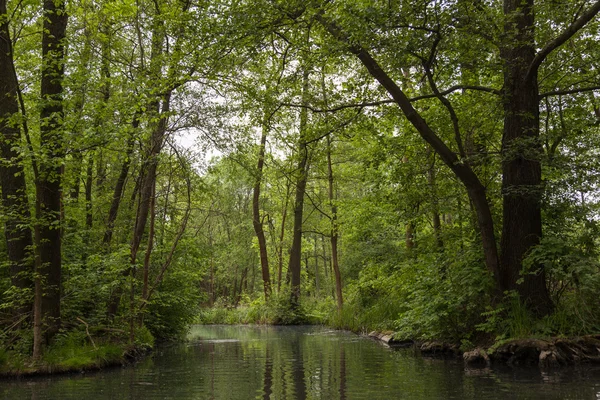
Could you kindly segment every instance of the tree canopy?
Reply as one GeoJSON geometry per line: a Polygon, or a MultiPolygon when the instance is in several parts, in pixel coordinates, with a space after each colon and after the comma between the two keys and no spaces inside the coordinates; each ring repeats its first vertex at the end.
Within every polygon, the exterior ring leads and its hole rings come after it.
{"type": "Polygon", "coordinates": [[[91,326],[132,344],[148,330],[157,338],[177,337],[207,307],[250,307],[248,320],[290,323],[315,318],[354,329],[385,325],[410,338],[434,337],[470,341],[486,335],[523,335],[511,323],[520,312],[529,318],[528,334],[576,334],[600,330],[600,270],[598,245],[600,86],[599,1],[412,1],[144,0],[71,0],[10,3],[0,0],[0,157],[1,217],[6,239],[0,245],[0,338],[7,348],[31,349],[36,360],[62,335],[91,326]],[[16,332],[31,330],[32,334],[20,340],[16,332]]]}

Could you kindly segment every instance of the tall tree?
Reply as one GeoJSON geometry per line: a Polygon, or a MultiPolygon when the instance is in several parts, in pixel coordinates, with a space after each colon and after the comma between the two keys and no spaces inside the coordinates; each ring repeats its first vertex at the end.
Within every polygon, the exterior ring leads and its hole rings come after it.
{"type": "Polygon", "coordinates": [[[261,183],[263,176],[263,170],[264,164],[266,143],[268,131],[268,122],[266,112],[265,119],[262,124],[261,137],[259,146],[257,166],[255,182],[253,189],[253,198],[252,202],[253,218],[253,225],[258,241],[264,292],[265,298],[268,299],[272,291],[267,250],[267,245],[263,227],[263,222],[261,218],[259,206],[260,198],[261,183]]]}
{"type": "Polygon", "coordinates": [[[504,64],[504,127],[502,141],[502,153],[503,224],[501,245],[502,263],[502,286],[507,289],[516,289],[523,300],[536,311],[542,314],[548,313],[552,307],[552,302],[548,294],[544,266],[539,264],[523,275],[523,283],[518,283],[521,278],[522,262],[531,248],[539,244],[542,234],[541,196],[543,191],[541,166],[542,146],[539,133],[540,125],[540,98],[538,78],[539,68],[547,57],[570,39],[600,12],[600,0],[584,11],[558,36],[536,51],[539,46],[535,40],[535,27],[534,0],[504,0],[504,34],[505,40],[502,44],[500,53],[504,64]]]}
{"type": "Polygon", "coordinates": [[[341,311],[343,307],[343,298],[341,272],[340,271],[338,256],[338,243],[339,231],[337,209],[334,187],[334,178],[331,153],[332,153],[331,138],[327,135],[327,155],[328,177],[328,186],[329,202],[331,210],[331,246],[332,266],[334,274],[337,305],[339,311],[341,311]]]}
{"type": "MultiPolygon", "coordinates": [[[[304,200],[309,171],[308,156],[309,150],[307,144],[308,114],[306,108],[301,108],[300,115],[298,145],[297,155],[298,159],[295,174],[295,184],[296,188],[295,193],[293,230],[292,247],[291,245],[288,269],[291,280],[291,300],[293,305],[297,306],[300,298],[301,263],[302,249],[302,235],[304,200]]],[[[302,78],[302,100],[303,104],[307,104],[309,85],[309,78],[310,74],[307,66],[304,66],[302,78]]]]}
{"type": "MultiPolygon", "coordinates": [[[[2,192],[2,205],[4,213],[7,217],[5,221],[5,237],[12,285],[21,290],[32,289],[33,259],[30,255],[32,240],[32,235],[30,227],[30,214],[28,202],[24,169],[20,155],[17,149],[20,144],[20,138],[18,98],[18,83],[13,58],[12,44],[9,28],[9,18],[7,13],[6,0],[0,0],[0,188],[2,192]]],[[[18,315],[32,311],[32,301],[26,296],[21,299],[15,299],[21,304],[17,304],[13,311],[18,315]]]]}
{"type": "MultiPolygon", "coordinates": [[[[43,4],[43,15],[41,87],[40,128],[40,147],[42,154],[39,163],[39,182],[37,186],[36,209],[39,228],[39,239],[36,244],[40,259],[36,278],[35,303],[35,332],[42,333],[47,344],[58,333],[61,323],[61,268],[62,264],[61,247],[61,182],[63,157],[65,152],[62,129],[64,116],[63,107],[63,84],[67,15],[64,1],[45,0],[43,4]]],[[[34,340],[34,355],[39,356],[39,334],[34,340]]]]}
{"type": "MultiPolygon", "coordinates": [[[[443,92],[438,89],[432,69],[437,57],[444,34],[440,20],[443,11],[436,7],[414,8],[413,12],[432,16],[435,21],[429,26],[424,18],[412,25],[407,25],[408,30],[423,23],[424,33],[421,44],[430,47],[430,55],[421,56],[409,47],[406,52],[420,60],[432,92],[431,97],[437,98],[446,109],[450,118],[458,152],[454,151],[443,138],[411,103],[413,102],[399,84],[390,68],[376,59],[375,54],[352,29],[343,18],[333,19],[335,12],[345,14],[349,11],[324,5],[315,11],[315,17],[330,35],[345,46],[388,93],[423,139],[429,144],[465,187],[476,213],[487,267],[494,277],[497,292],[515,289],[529,309],[540,314],[547,314],[553,306],[547,293],[543,266],[539,265],[532,271],[522,272],[523,259],[532,247],[539,243],[541,235],[541,180],[539,130],[539,96],[537,72],[546,57],[570,39],[600,11],[600,2],[595,2],[577,16],[563,32],[544,46],[535,43],[534,30],[535,25],[533,0],[521,1],[505,0],[504,5],[504,33],[501,48],[501,56],[504,62],[504,87],[502,92],[481,86],[457,86],[465,90],[479,90],[502,95],[504,106],[504,128],[502,140],[503,212],[503,224],[501,244],[501,259],[498,251],[490,203],[487,197],[486,188],[467,158],[463,146],[463,136],[457,115],[452,105],[445,95],[453,91],[443,92]]],[[[364,13],[365,22],[368,26],[383,22],[364,13]]],[[[396,18],[396,10],[389,8],[382,12],[396,18]]]]}

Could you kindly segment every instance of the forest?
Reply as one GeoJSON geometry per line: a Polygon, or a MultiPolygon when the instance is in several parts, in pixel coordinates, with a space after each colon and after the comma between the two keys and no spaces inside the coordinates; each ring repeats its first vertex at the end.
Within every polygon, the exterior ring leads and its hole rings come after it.
{"type": "Polygon", "coordinates": [[[159,341],[181,339],[193,323],[321,324],[358,332],[390,330],[400,339],[439,339],[469,348],[515,338],[587,335],[600,332],[600,71],[600,1],[484,0],[358,0],[354,1],[206,0],[0,0],[0,219],[5,235],[0,244],[0,370],[58,369],[106,363],[159,341]]]}

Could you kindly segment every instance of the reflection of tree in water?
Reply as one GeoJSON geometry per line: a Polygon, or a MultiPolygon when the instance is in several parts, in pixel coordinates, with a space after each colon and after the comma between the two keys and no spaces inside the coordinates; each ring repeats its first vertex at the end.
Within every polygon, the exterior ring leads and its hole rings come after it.
{"type": "Polygon", "coordinates": [[[211,363],[211,367],[210,386],[210,392],[211,400],[214,399],[215,387],[215,362],[214,358],[215,354],[215,344],[211,342],[210,344],[209,342],[209,351],[211,363]]]}
{"type": "Polygon", "coordinates": [[[292,366],[293,385],[295,397],[297,399],[304,399],[307,397],[305,380],[304,379],[304,366],[302,354],[300,346],[300,336],[295,334],[291,344],[292,352],[292,366]]]}
{"type": "Polygon", "coordinates": [[[265,353],[266,353],[265,360],[265,366],[263,384],[263,399],[266,400],[270,399],[270,395],[272,394],[273,372],[273,360],[271,359],[269,342],[267,341],[265,353]]]}
{"type": "Polygon", "coordinates": [[[340,400],[346,400],[346,361],[345,350],[343,346],[343,344],[340,348],[340,376],[339,380],[340,384],[339,388],[340,400]]]}

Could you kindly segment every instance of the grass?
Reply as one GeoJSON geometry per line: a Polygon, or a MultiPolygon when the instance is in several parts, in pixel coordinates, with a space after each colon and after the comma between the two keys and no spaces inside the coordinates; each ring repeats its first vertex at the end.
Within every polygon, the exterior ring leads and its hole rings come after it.
{"type": "Polygon", "coordinates": [[[97,338],[95,343],[91,343],[85,332],[77,331],[72,331],[58,335],[53,344],[45,350],[40,360],[34,360],[29,356],[18,350],[12,350],[0,348],[0,376],[15,376],[58,373],[101,369],[108,366],[124,364],[134,354],[145,352],[151,348],[150,343],[142,343],[138,341],[133,345],[107,338],[97,338]]]}
{"type": "Polygon", "coordinates": [[[339,313],[333,298],[324,298],[304,297],[296,310],[289,305],[287,294],[274,295],[268,303],[261,299],[241,303],[236,307],[232,307],[221,304],[217,304],[211,308],[202,309],[195,322],[199,324],[252,324],[295,325],[300,324],[325,325],[337,329],[347,330],[359,333],[364,333],[375,330],[380,331],[391,331],[394,327],[393,317],[396,311],[394,305],[388,301],[382,301],[367,308],[352,302],[345,304],[343,310],[339,313]]]}
{"type": "Polygon", "coordinates": [[[1,350],[0,353],[5,356],[0,362],[0,375],[5,376],[15,376],[69,372],[100,369],[107,366],[122,364],[125,360],[128,349],[114,344],[107,344],[94,348],[90,346],[77,347],[52,347],[45,353],[40,361],[36,362],[29,357],[13,351],[1,350]]]}

